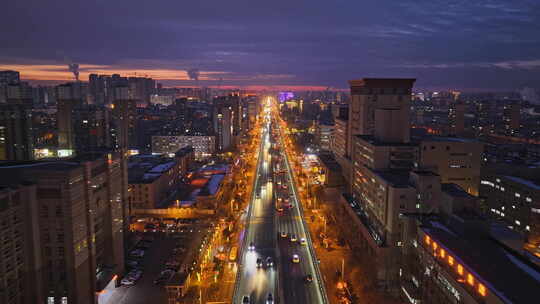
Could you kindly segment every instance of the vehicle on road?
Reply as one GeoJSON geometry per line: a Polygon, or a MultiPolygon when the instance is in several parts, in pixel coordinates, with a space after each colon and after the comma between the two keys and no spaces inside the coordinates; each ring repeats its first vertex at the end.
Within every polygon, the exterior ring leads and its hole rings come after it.
{"type": "Polygon", "coordinates": [[[297,240],[297,238],[295,234],[291,234],[290,241],[292,242],[296,242],[297,240]]]}
{"type": "Polygon", "coordinates": [[[252,302],[250,302],[250,298],[247,294],[246,296],[244,296],[242,300],[242,304],[248,304],[252,302]]]}
{"type": "Polygon", "coordinates": [[[262,268],[263,266],[263,260],[261,258],[257,258],[256,263],[256,267],[258,268],[262,268]]]}
{"type": "Polygon", "coordinates": [[[273,294],[269,293],[266,300],[266,304],[274,304],[274,300],[272,295],[273,294]]]}
{"type": "Polygon", "coordinates": [[[229,255],[229,261],[233,262],[236,261],[238,249],[239,248],[235,246],[231,248],[229,255]]]}
{"type": "Polygon", "coordinates": [[[248,247],[249,252],[250,251],[254,251],[255,250],[255,246],[253,242],[250,242],[249,246],[248,247]]]}
{"type": "Polygon", "coordinates": [[[280,235],[282,238],[286,238],[288,235],[288,233],[284,231],[283,230],[280,234],[280,235]]]}
{"type": "Polygon", "coordinates": [[[273,259],[271,257],[267,257],[266,260],[266,267],[269,268],[273,267],[274,266],[273,259]]]}
{"type": "Polygon", "coordinates": [[[313,282],[313,276],[310,274],[309,274],[305,276],[305,280],[308,284],[309,283],[313,282]]]}
{"type": "Polygon", "coordinates": [[[307,243],[306,238],[303,238],[303,236],[300,240],[300,244],[303,245],[307,245],[307,243]]]}
{"type": "Polygon", "coordinates": [[[292,262],[295,263],[299,263],[300,261],[299,255],[297,254],[293,254],[292,258],[292,262]]]}

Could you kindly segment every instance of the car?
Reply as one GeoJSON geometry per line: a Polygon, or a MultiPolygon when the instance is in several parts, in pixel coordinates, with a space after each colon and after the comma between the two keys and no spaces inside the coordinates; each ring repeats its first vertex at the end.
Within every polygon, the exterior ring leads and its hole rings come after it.
{"type": "Polygon", "coordinates": [[[255,246],[253,242],[250,242],[249,246],[248,247],[249,252],[250,251],[254,251],[255,250],[255,246]]]}
{"type": "Polygon", "coordinates": [[[291,242],[296,242],[297,240],[296,235],[295,234],[291,234],[290,239],[291,242]]]}
{"type": "Polygon", "coordinates": [[[274,304],[274,300],[272,295],[273,294],[269,293],[266,300],[266,304],[274,304]]]}
{"type": "Polygon", "coordinates": [[[261,258],[257,258],[256,262],[256,266],[257,268],[261,268],[263,265],[263,260],[261,258]]]}
{"type": "Polygon", "coordinates": [[[300,240],[300,244],[303,245],[307,245],[307,243],[306,238],[302,237],[300,240]]]}
{"type": "Polygon", "coordinates": [[[309,283],[311,283],[313,280],[313,276],[310,274],[309,274],[305,276],[305,281],[309,283]]]}
{"type": "Polygon", "coordinates": [[[286,238],[288,236],[287,232],[283,231],[280,233],[280,235],[282,238],[286,238]]]}
{"type": "Polygon", "coordinates": [[[269,268],[273,267],[274,265],[273,261],[271,257],[267,257],[266,260],[266,267],[269,268]]]}
{"type": "Polygon", "coordinates": [[[247,304],[251,303],[250,301],[250,297],[247,295],[243,297],[242,304],[247,304]]]}
{"type": "Polygon", "coordinates": [[[295,263],[299,263],[300,261],[299,255],[297,254],[293,254],[292,258],[292,262],[295,263]]]}

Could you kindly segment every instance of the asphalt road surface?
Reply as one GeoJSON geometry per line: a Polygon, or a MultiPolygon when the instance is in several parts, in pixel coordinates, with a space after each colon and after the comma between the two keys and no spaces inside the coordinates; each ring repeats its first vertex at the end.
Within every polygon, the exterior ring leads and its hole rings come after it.
{"type": "Polygon", "coordinates": [[[283,149],[283,144],[279,135],[272,139],[272,128],[277,128],[268,121],[263,130],[259,153],[254,191],[248,208],[246,229],[244,233],[239,259],[239,268],[233,303],[241,303],[244,296],[249,296],[251,304],[267,304],[268,293],[272,294],[275,303],[305,304],[328,303],[320,277],[317,263],[309,235],[306,231],[303,223],[301,206],[297,199],[296,189],[292,181],[292,176],[290,167],[283,149]],[[291,205],[283,207],[283,211],[277,211],[277,197],[288,198],[291,205]],[[270,149],[271,144],[276,139],[280,149],[276,150],[270,149]],[[281,173],[273,172],[273,168],[278,162],[281,168],[281,173]],[[272,258],[274,266],[270,267],[265,264],[268,257],[272,258]],[[312,275],[313,282],[306,282],[306,275],[312,275]],[[261,259],[264,265],[257,268],[257,259],[261,259]],[[293,255],[297,255],[300,261],[293,262],[293,255]],[[297,237],[297,241],[290,241],[293,234],[297,237]],[[305,244],[300,243],[300,238],[305,238],[305,244]],[[287,233],[287,237],[282,237],[281,232],[287,233]],[[250,250],[250,245],[254,245],[254,250],[250,250]]]}

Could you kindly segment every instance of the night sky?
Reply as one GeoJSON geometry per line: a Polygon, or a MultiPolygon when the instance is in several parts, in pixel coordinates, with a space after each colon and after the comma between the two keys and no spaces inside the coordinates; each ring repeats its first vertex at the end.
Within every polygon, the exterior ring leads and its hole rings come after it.
{"type": "Polygon", "coordinates": [[[309,0],[272,0],[268,1],[250,0],[129,0],[15,0],[3,2],[0,17],[0,69],[15,69],[21,71],[22,78],[29,80],[70,80],[67,63],[73,62],[81,64],[81,79],[86,80],[89,72],[149,75],[168,85],[213,85],[250,87],[271,86],[299,88],[318,87],[347,88],[347,80],[364,77],[418,77],[417,87],[431,89],[486,90],[516,89],[525,86],[540,87],[540,0],[478,0],[456,1],[426,0],[309,0]],[[187,69],[200,69],[201,76],[198,82],[188,79],[187,69]]]}

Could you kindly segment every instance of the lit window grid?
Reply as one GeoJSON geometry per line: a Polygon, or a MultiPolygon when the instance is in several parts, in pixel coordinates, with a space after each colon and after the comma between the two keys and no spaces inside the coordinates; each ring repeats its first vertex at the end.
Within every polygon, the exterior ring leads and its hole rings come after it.
{"type": "Polygon", "coordinates": [[[451,255],[449,250],[440,244],[435,241],[427,234],[425,233],[423,243],[426,250],[432,254],[439,264],[443,264],[445,266],[454,270],[454,274],[458,277],[458,281],[469,285],[469,287],[474,289],[479,296],[485,297],[487,294],[486,284],[481,282],[472,272],[467,270],[465,264],[456,256],[451,255]]]}

